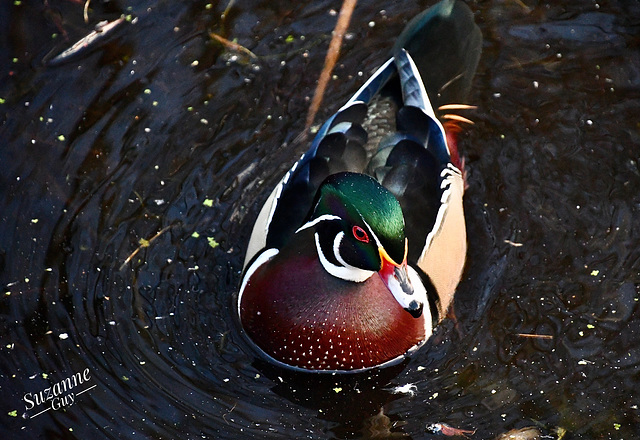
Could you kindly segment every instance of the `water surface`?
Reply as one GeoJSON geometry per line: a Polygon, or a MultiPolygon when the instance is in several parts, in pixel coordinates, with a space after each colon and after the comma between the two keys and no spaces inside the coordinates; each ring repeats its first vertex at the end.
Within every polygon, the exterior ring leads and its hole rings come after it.
{"type": "MultiPolygon", "coordinates": [[[[139,438],[443,438],[425,428],[439,422],[477,432],[471,438],[488,439],[511,429],[535,425],[547,438],[582,439],[633,438],[640,430],[640,311],[640,2],[578,0],[563,6],[528,0],[470,2],[486,42],[470,99],[479,109],[465,115],[476,122],[460,135],[469,186],[465,202],[470,248],[467,267],[455,304],[456,321],[447,320],[427,346],[399,368],[341,377],[289,373],[260,362],[239,333],[232,308],[250,228],[260,206],[282,174],[307,147],[297,142],[340,4],[323,0],[308,5],[260,0],[238,2],[222,17],[228,2],[184,1],[93,1],[85,24],[81,2],[28,0],[0,4],[0,359],[0,428],[3,438],[139,438]],[[124,15],[124,22],[100,41],[61,60],[55,58],[105,20],[113,21],[124,15]],[[257,58],[222,46],[208,35],[215,32],[249,49],[257,58]],[[56,386],[71,386],[54,401],[35,402],[56,386]]],[[[426,1],[359,2],[318,122],[334,112],[382,61],[405,22],[432,3],[426,1]]]]}

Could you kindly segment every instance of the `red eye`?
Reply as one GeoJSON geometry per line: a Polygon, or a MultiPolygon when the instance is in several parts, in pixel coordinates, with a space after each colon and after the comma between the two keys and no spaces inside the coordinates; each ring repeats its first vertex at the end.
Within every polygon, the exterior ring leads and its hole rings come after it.
{"type": "Polygon", "coordinates": [[[367,243],[369,242],[369,237],[367,233],[362,227],[358,226],[353,226],[352,231],[353,234],[356,239],[362,242],[367,243]]]}

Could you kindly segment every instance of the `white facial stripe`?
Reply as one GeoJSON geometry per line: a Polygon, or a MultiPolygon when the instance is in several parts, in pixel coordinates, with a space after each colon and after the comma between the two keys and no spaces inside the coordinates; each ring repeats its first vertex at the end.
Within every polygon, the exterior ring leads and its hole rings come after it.
{"type": "MultiPolygon", "coordinates": [[[[371,271],[366,271],[350,265],[343,259],[339,251],[341,242],[344,238],[345,234],[341,230],[336,236],[334,240],[333,249],[334,255],[337,261],[338,261],[346,268],[351,269],[355,271],[362,271],[368,273],[371,271]]],[[[368,276],[362,280],[368,278],[369,277],[368,276]]]]}
{"type": "Polygon", "coordinates": [[[300,227],[296,232],[297,233],[301,231],[310,227],[312,227],[319,223],[323,221],[336,220],[341,220],[341,218],[337,216],[328,214],[324,214],[315,219],[308,222],[300,227]]]}
{"type": "Polygon", "coordinates": [[[334,254],[336,258],[343,266],[339,266],[332,263],[326,258],[323,252],[319,241],[319,237],[317,233],[314,234],[318,256],[322,265],[327,272],[336,277],[348,281],[357,282],[361,282],[365,281],[372,276],[375,272],[361,269],[346,264],[339,254],[339,246],[340,242],[344,236],[344,232],[340,232],[334,239],[333,248],[334,254]]]}
{"type": "MultiPolygon", "coordinates": [[[[378,247],[384,249],[380,241],[373,231],[373,230],[364,219],[363,217],[362,219],[364,223],[367,227],[371,233],[378,247]]],[[[404,224],[404,217],[402,218],[403,222],[403,226],[404,224]]]]}
{"type": "Polygon", "coordinates": [[[375,242],[379,249],[382,245],[380,241],[376,235],[373,231],[373,230],[363,217],[361,215],[361,218],[364,223],[369,231],[373,237],[375,242]]]}
{"type": "Polygon", "coordinates": [[[339,248],[343,238],[344,238],[345,233],[341,231],[335,236],[333,244],[333,250],[336,260],[342,264],[342,266],[348,267],[349,266],[340,254],[339,248]]]}

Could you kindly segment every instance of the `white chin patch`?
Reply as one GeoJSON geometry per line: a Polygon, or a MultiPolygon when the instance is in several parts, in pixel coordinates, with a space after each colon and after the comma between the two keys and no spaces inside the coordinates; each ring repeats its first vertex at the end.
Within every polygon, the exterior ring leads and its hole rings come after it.
{"type": "Polygon", "coordinates": [[[426,289],[418,273],[411,266],[407,265],[406,268],[408,280],[413,291],[412,294],[407,294],[400,281],[394,276],[388,278],[387,285],[397,302],[405,309],[413,309],[416,304],[419,304],[428,309],[428,302],[426,289]]]}
{"type": "Polygon", "coordinates": [[[409,265],[407,265],[407,270],[409,279],[412,284],[414,288],[414,294],[407,297],[413,297],[413,300],[417,301],[425,305],[428,305],[428,300],[426,290],[422,281],[419,275],[415,269],[409,265]]]}
{"type": "Polygon", "coordinates": [[[424,320],[425,330],[427,337],[431,334],[432,326],[432,319],[430,307],[425,287],[420,276],[414,268],[408,265],[407,268],[408,276],[410,281],[414,287],[414,291],[413,296],[416,301],[422,302],[423,306],[422,316],[424,320]]]}

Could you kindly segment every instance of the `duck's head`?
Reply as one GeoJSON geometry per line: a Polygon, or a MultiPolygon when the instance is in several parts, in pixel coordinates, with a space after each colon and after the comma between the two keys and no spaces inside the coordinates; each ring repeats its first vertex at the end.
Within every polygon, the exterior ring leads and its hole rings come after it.
{"type": "Polygon", "coordinates": [[[421,282],[409,274],[410,269],[407,263],[408,245],[404,230],[405,224],[401,206],[392,193],[368,175],[344,172],[329,176],[319,188],[313,210],[309,219],[297,232],[313,227],[315,245],[318,257],[324,269],[333,276],[346,281],[357,282],[364,282],[377,272],[384,283],[400,305],[415,318],[421,315],[426,299],[426,292],[421,282]]]}

